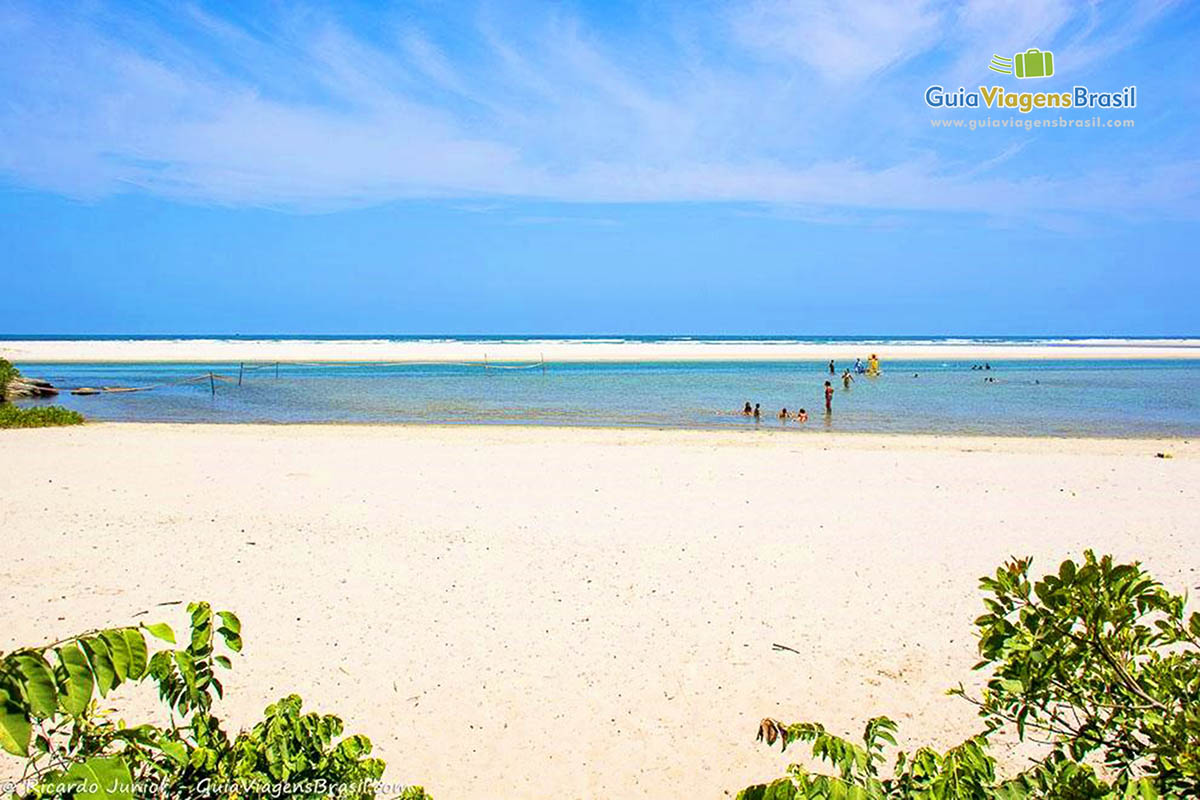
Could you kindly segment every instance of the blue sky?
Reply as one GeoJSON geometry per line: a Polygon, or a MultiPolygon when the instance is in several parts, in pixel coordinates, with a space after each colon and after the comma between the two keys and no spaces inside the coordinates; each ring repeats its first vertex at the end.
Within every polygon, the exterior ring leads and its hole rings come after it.
{"type": "MultiPolygon", "coordinates": [[[[1200,225],[1200,4],[874,0],[864,2],[630,3],[23,3],[0,5],[0,258],[10,296],[0,326],[4,333],[387,333],[1040,334],[1199,335],[1197,241],[1200,225]],[[941,129],[931,119],[1016,119],[1016,111],[931,111],[922,99],[929,84],[1035,91],[1138,89],[1138,108],[1100,114],[1136,123],[1123,129],[941,129]],[[1054,51],[1056,76],[1033,82],[987,71],[988,60],[1031,47],[1054,51]]],[[[1030,116],[1088,119],[1097,112],[1071,111],[1030,116]]]]}

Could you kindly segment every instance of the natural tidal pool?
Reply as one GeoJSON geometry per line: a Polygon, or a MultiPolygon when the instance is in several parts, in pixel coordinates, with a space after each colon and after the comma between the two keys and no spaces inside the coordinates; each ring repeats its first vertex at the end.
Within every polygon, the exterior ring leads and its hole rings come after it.
{"type": "Polygon", "coordinates": [[[78,410],[93,420],[246,423],[447,423],[708,428],[755,428],[1057,436],[1187,436],[1200,434],[1200,361],[1036,361],[993,361],[990,370],[974,369],[971,361],[898,361],[885,363],[878,378],[858,374],[847,391],[839,375],[851,362],[837,364],[838,376],[829,376],[826,362],[556,363],[522,369],[440,364],[276,365],[224,363],[18,363],[24,374],[46,378],[65,391],[53,402],[78,410]],[[148,391],[76,396],[67,391],[78,386],[156,387],[148,391]],[[809,423],[782,422],[775,417],[780,408],[808,411],[809,423]],[[836,390],[831,416],[823,413],[823,381],[831,380],[836,390]],[[764,415],[758,423],[738,413],[745,402],[760,404],[764,415]],[[215,373],[215,394],[206,375],[215,373]]]}

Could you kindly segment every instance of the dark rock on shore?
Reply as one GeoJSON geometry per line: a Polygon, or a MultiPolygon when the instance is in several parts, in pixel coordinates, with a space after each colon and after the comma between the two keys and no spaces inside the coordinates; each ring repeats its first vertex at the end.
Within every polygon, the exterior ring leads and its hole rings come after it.
{"type": "Polygon", "coordinates": [[[56,396],[59,392],[52,384],[45,380],[21,376],[17,376],[10,379],[4,388],[4,399],[9,400],[56,396]]]}

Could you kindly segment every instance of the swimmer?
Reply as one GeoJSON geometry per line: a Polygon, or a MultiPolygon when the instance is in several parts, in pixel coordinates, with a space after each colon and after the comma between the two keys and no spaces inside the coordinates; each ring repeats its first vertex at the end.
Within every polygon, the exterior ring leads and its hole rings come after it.
{"type": "Polygon", "coordinates": [[[846,390],[849,390],[851,382],[854,380],[849,369],[846,369],[842,375],[842,381],[846,390]]]}
{"type": "Polygon", "coordinates": [[[802,423],[807,422],[808,418],[808,414],[804,408],[800,408],[795,417],[796,421],[802,423]]]}
{"type": "Polygon", "coordinates": [[[785,421],[789,418],[789,414],[785,406],[781,410],[778,415],[778,419],[785,421]]]}
{"type": "Polygon", "coordinates": [[[825,381],[824,386],[825,407],[827,415],[832,412],[832,400],[834,393],[834,389],[829,381],[825,381]]]}
{"type": "Polygon", "coordinates": [[[742,411],[742,415],[748,416],[752,415],[753,411],[750,403],[746,402],[742,411]]]}

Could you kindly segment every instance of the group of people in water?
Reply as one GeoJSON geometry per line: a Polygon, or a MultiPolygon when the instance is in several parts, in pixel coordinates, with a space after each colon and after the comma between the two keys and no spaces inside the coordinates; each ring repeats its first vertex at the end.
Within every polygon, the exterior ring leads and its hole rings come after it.
{"type": "MultiPolygon", "coordinates": [[[[856,374],[874,377],[880,375],[879,360],[876,354],[872,354],[864,365],[862,358],[856,358],[852,373],[850,368],[845,369],[840,377],[845,390],[849,390],[856,374]]],[[[784,407],[778,412],[777,416],[782,422],[791,419],[802,423],[808,421],[808,414],[805,408],[801,408],[794,414],[789,413],[788,409],[784,407]]],[[[825,380],[824,385],[824,393],[825,415],[832,415],[832,402],[835,391],[830,380],[825,380]]],[[[757,420],[761,419],[761,411],[760,404],[752,404],[747,400],[742,410],[743,416],[751,417],[757,420]]],[[[829,375],[837,376],[837,369],[835,361],[831,359],[828,364],[829,375]]]]}
{"type": "MultiPolygon", "coordinates": [[[[808,418],[806,410],[802,408],[793,415],[789,413],[786,407],[777,414],[778,418],[782,420],[793,419],[800,422],[806,422],[808,418]]],[[[742,412],[744,416],[752,417],[756,420],[761,419],[761,411],[760,404],[754,404],[752,408],[751,403],[746,402],[742,412]]]]}
{"type": "MultiPolygon", "coordinates": [[[[828,362],[828,374],[841,380],[845,391],[849,391],[856,375],[865,375],[875,377],[881,374],[880,363],[877,355],[873,354],[865,362],[860,358],[856,358],[852,368],[844,368],[839,377],[836,363],[833,359],[828,362]]],[[[826,422],[832,414],[832,404],[835,391],[832,380],[825,380],[823,386],[826,422]]],[[[802,423],[808,421],[808,413],[804,407],[793,414],[785,407],[780,410],[776,416],[781,421],[793,420],[802,423]]],[[[762,411],[760,405],[756,403],[746,402],[740,411],[741,415],[753,418],[756,422],[762,418],[762,411]]],[[[973,371],[992,371],[991,363],[985,362],[981,364],[974,364],[969,368],[973,371]]],[[[984,384],[994,384],[1001,382],[989,375],[983,378],[984,384]]],[[[1040,385],[1040,380],[1034,379],[1031,385],[1040,385]]],[[[913,373],[914,378],[920,377],[918,373],[913,373]]]]}
{"type": "MultiPolygon", "coordinates": [[[[854,370],[855,374],[866,374],[870,376],[876,376],[880,373],[879,360],[877,355],[871,353],[865,365],[860,357],[855,359],[854,370]]],[[[836,369],[835,362],[830,359],[829,366],[829,374],[836,374],[836,369]]],[[[848,368],[843,375],[843,380],[851,372],[848,368]]]]}

